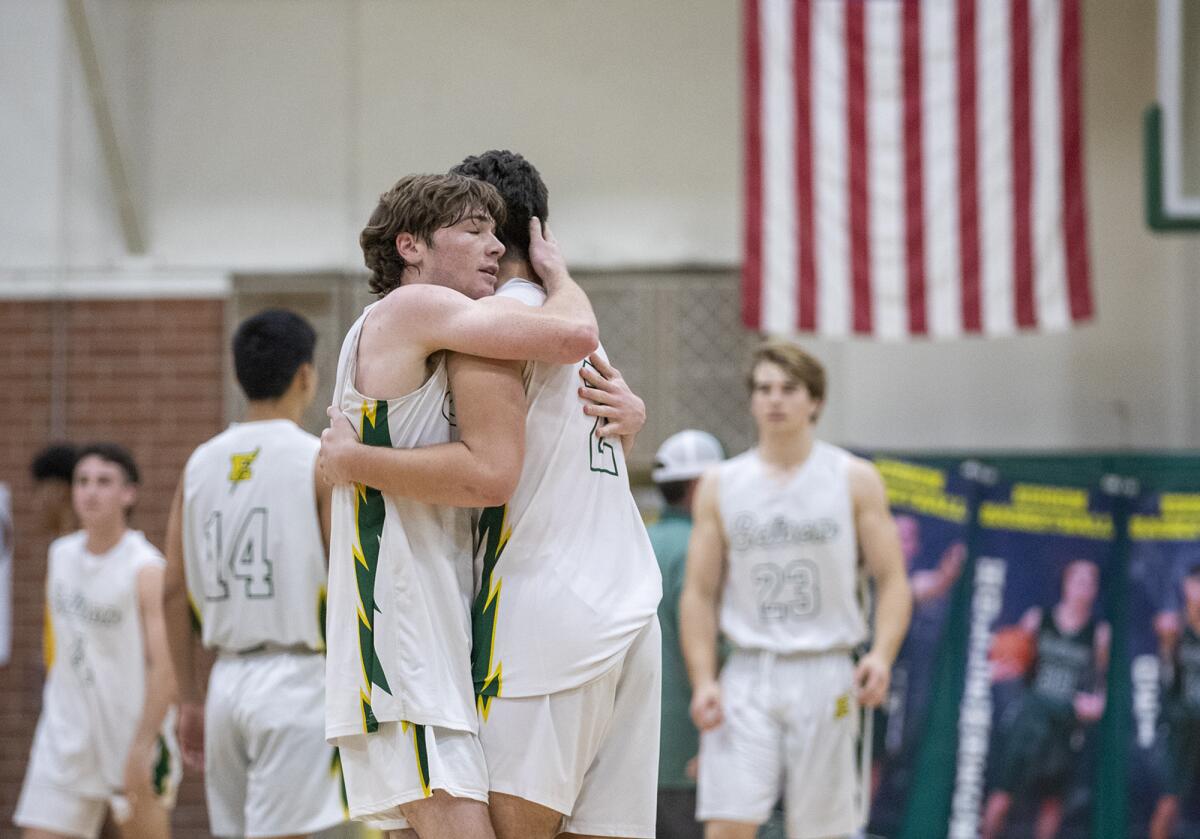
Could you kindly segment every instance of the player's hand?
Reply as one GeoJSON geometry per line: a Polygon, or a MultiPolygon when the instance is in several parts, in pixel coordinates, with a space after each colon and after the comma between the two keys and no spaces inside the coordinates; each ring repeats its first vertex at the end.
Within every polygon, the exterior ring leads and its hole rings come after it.
{"type": "Polygon", "coordinates": [[[693,722],[699,731],[707,731],[717,727],[723,722],[723,712],[721,700],[721,690],[719,682],[714,680],[694,688],[690,708],[690,713],[693,722]]]}
{"type": "Polygon", "coordinates": [[[529,251],[530,263],[545,286],[548,292],[569,275],[565,260],[559,248],[557,240],[548,225],[543,225],[536,216],[530,219],[530,244],[529,251]]]}
{"type": "Polygon", "coordinates": [[[1106,700],[1102,694],[1092,693],[1077,693],[1074,698],[1073,703],[1075,714],[1078,720],[1086,724],[1094,723],[1102,717],[1106,700]]]}
{"type": "Polygon", "coordinates": [[[600,424],[596,431],[597,437],[609,437],[637,434],[645,424],[646,417],[644,401],[631,390],[619,371],[596,353],[588,357],[589,364],[581,367],[580,374],[586,384],[579,388],[579,395],[584,401],[583,412],[589,416],[606,418],[607,422],[600,424]]]}
{"type": "Polygon", "coordinates": [[[182,702],[179,707],[176,730],[184,764],[188,769],[198,772],[204,772],[204,705],[197,702],[182,702]]]}
{"type": "Polygon", "coordinates": [[[326,411],[330,419],[330,427],[323,431],[320,438],[321,444],[317,460],[318,467],[327,482],[331,485],[353,483],[345,470],[346,454],[359,442],[354,427],[336,406],[329,406],[326,411]]]}
{"type": "Polygon", "coordinates": [[[692,781],[698,781],[699,756],[697,755],[689,759],[685,765],[684,771],[685,777],[692,781]]]}
{"type": "Polygon", "coordinates": [[[123,794],[131,809],[135,811],[153,800],[154,794],[151,784],[153,760],[157,744],[156,740],[148,743],[135,740],[131,747],[126,761],[123,780],[124,784],[123,794]]]}
{"type": "Polygon", "coordinates": [[[880,706],[886,698],[890,682],[890,665],[876,652],[868,652],[859,660],[855,670],[854,679],[858,703],[863,707],[872,708],[880,706]]]}

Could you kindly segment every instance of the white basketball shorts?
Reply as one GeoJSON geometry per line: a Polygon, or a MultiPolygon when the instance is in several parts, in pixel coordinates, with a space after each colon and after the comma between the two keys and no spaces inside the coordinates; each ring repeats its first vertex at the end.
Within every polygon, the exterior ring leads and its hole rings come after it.
{"type": "Polygon", "coordinates": [[[858,742],[861,721],[854,691],[852,658],[845,652],[780,656],[768,652],[737,650],[730,656],[720,675],[724,721],[719,727],[701,734],[697,799],[697,820],[722,820],[763,824],[782,795],[789,839],[812,839],[853,834],[862,824],[864,812],[858,742]]]}
{"type": "Polygon", "coordinates": [[[475,733],[427,725],[388,722],[381,723],[378,730],[369,734],[342,736],[338,741],[345,778],[351,818],[382,831],[406,829],[409,825],[400,811],[400,806],[429,797],[437,788],[451,795],[488,802],[487,773],[478,737],[475,733]]]}
{"type": "Polygon", "coordinates": [[[323,655],[307,652],[265,651],[241,655],[223,654],[217,660],[210,675],[205,714],[205,784],[211,832],[217,836],[260,837],[314,833],[347,819],[338,752],[325,741],[324,712],[325,661],[323,655]]]}
{"type": "MultiPolygon", "coordinates": [[[[115,790],[109,795],[92,795],[80,792],[64,781],[76,775],[75,767],[56,767],[56,753],[52,747],[39,748],[39,739],[49,735],[40,721],[13,821],[19,827],[45,830],[82,839],[96,839],[110,807],[117,807],[122,796],[115,790]]],[[[168,809],[174,806],[177,789],[182,776],[182,765],[173,735],[174,716],[172,710],[157,747],[157,757],[151,767],[153,788],[161,805],[168,809]]],[[[101,789],[105,784],[96,776],[93,786],[101,789]]]]}
{"type": "Polygon", "coordinates": [[[650,839],[655,836],[660,719],[661,661],[661,631],[654,616],[611,670],[578,688],[541,696],[491,699],[481,723],[480,738],[487,761],[491,791],[516,796],[565,814],[562,832],[650,839]]]}

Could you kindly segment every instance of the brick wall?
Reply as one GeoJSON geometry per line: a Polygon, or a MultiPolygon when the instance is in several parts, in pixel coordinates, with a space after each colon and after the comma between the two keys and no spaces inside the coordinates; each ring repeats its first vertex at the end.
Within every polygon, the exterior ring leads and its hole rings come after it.
{"type": "MultiPolygon", "coordinates": [[[[27,466],[33,454],[50,440],[55,419],[52,403],[55,333],[60,351],[59,422],[66,440],[82,443],[105,438],[130,447],[142,471],[143,485],[133,522],[155,545],[163,546],[169,505],[181,468],[192,449],[224,426],[223,383],[224,302],[215,300],[37,301],[0,301],[0,425],[5,431],[0,449],[0,479],[12,488],[16,537],[13,579],[13,656],[8,666],[0,669],[0,839],[20,835],[10,822],[25,769],[42,689],[41,630],[45,558],[49,539],[37,533],[27,466]]],[[[186,777],[174,818],[175,837],[208,836],[201,779],[186,777]]]]}

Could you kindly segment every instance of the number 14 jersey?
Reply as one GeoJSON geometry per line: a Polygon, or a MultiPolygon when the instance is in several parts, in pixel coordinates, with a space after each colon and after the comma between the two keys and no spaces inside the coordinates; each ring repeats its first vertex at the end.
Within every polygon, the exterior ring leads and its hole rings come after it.
{"type": "Polygon", "coordinates": [[[320,441],[287,419],[232,424],[228,429],[194,450],[184,471],[183,536],[187,588],[194,613],[200,622],[203,646],[234,652],[249,650],[266,644],[323,650],[326,563],[316,504],[314,468],[320,441]]]}
{"type": "Polygon", "coordinates": [[[820,652],[852,648],[866,639],[866,626],[859,594],[859,558],[848,472],[851,455],[841,448],[816,440],[807,460],[784,480],[769,472],[754,448],[717,466],[719,507],[727,545],[727,572],[720,612],[720,628],[736,647],[781,653],[820,652]]]}

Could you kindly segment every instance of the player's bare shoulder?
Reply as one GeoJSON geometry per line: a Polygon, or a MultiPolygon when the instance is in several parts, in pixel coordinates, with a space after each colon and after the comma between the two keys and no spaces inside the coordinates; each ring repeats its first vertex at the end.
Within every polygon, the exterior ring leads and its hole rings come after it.
{"type": "Polygon", "coordinates": [[[864,458],[849,453],[847,467],[847,478],[850,492],[856,508],[881,506],[886,508],[887,504],[886,487],[882,476],[875,464],[864,458]]]}

